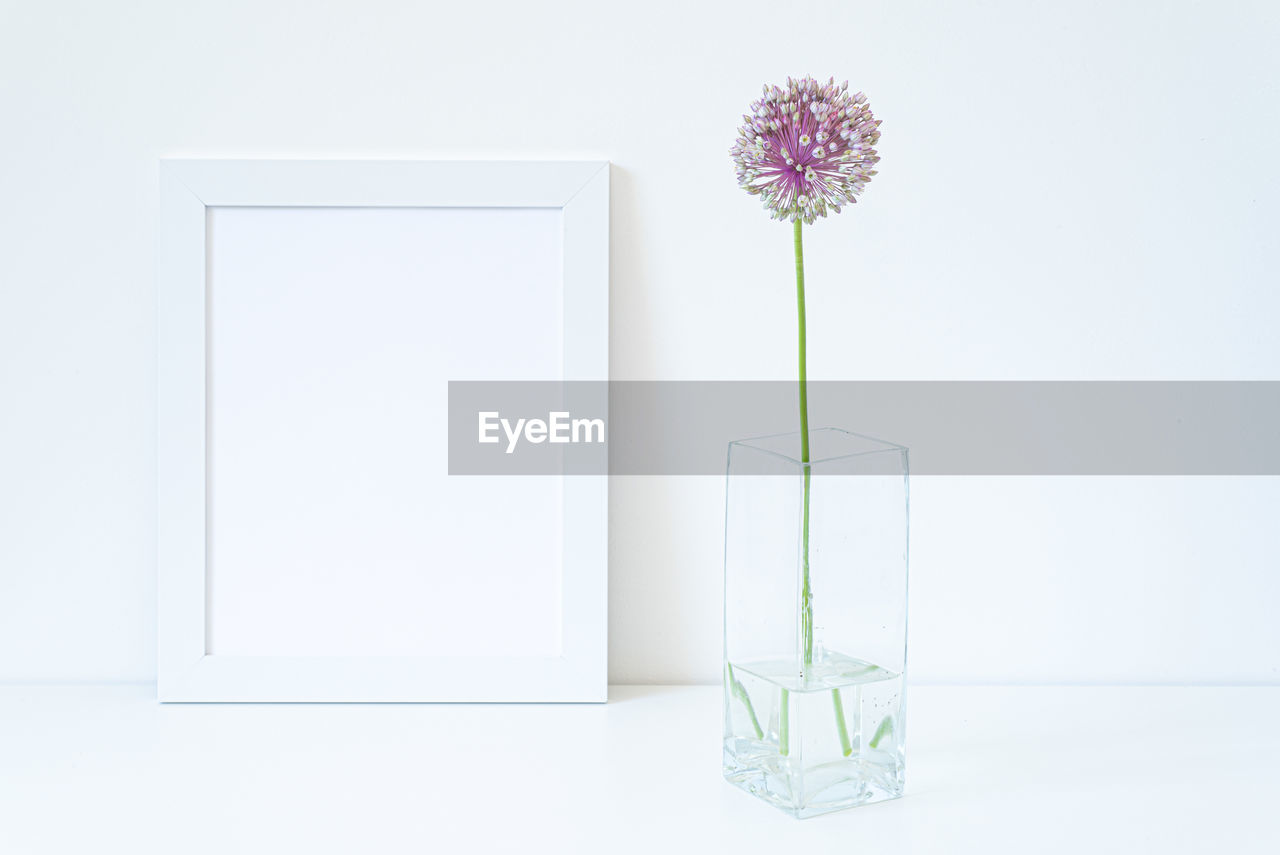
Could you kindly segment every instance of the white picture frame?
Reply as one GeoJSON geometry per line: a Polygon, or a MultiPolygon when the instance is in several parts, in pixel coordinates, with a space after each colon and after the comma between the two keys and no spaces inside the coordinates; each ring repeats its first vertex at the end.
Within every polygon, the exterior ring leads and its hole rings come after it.
{"type": "MultiPolygon", "coordinates": [[[[239,651],[223,654],[211,646],[210,576],[209,432],[218,415],[217,402],[210,403],[210,344],[218,320],[210,318],[211,237],[217,211],[324,209],[402,210],[549,209],[559,213],[561,306],[560,351],[563,380],[608,380],[608,320],[609,166],[607,162],[494,162],[163,159],[160,164],[158,320],[158,696],[162,702],[604,702],[607,688],[607,476],[560,476],[559,649],[531,655],[464,654],[464,639],[438,650],[384,651],[373,656],[239,651]]],[[[291,614],[282,609],[279,628],[287,635],[291,614]]],[[[425,390],[444,406],[445,389],[425,390]]],[[[476,580],[475,597],[486,597],[483,580],[476,580]]]]}

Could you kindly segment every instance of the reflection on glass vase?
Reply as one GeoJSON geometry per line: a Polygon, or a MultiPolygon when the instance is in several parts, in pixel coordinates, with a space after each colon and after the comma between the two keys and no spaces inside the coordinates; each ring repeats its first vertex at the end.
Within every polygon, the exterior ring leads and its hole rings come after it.
{"type": "Polygon", "coordinates": [[[800,432],[729,443],[725,550],[724,775],[731,782],[799,818],[902,796],[905,770],[905,674],[907,591],[908,452],[905,447],[831,428],[811,431],[803,451],[800,432]]]}

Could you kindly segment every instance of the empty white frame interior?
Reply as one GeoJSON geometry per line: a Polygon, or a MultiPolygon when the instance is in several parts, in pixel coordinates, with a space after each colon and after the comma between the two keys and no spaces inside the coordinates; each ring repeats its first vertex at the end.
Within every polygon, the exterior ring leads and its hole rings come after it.
{"type": "Polygon", "coordinates": [[[447,381],[607,379],[607,164],[509,163],[165,161],[162,167],[160,450],[161,696],[163,700],[581,701],[605,699],[606,488],[602,476],[461,477],[448,475],[447,381]]]}

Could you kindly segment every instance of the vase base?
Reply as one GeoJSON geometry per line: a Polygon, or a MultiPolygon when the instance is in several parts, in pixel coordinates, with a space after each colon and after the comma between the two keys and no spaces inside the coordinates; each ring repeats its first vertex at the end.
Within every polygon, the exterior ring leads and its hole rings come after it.
{"type": "Polygon", "coordinates": [[[889,768],[877,763],[848,759],[798,771],[788,759],[777,756],[776,747],[760,744],[753,747],[740,744],[748,740],[726,740],[724,756],[724,778],[732,784],[798,819],[802,819],[899,798],[903,795],[903,774],[900,766],[889,768]]]}
{"type": "Polygon", "coordinates": [[[901,797],[905,778],[905,677],[854,657],[824,650],[804,679],[794,675],[785,662],[740,662],[726,667],[726,737],[723,742],[725,779],[796,817],[803,818],[901,797]]]}

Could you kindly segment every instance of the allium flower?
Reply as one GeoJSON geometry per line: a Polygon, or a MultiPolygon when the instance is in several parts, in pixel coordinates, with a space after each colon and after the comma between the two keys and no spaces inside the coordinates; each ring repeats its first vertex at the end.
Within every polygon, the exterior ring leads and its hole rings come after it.
{"type": "Polygon", "coordinates": [[[825,86],[810,76],[796,80],[788,78],[786,87],[764,85],[762,98],[752,104],[731,150],[739,185],[753,195],[759,195],[774,219],[811,223],[830,212],[838,213],[843,205],[853,203],[876,172],[874,166],[880,160],[873,146],[878,142],[880,120],[875,119],[862,92],[849,95],[847,82],[837,86],[833,77],[825,86]]]}

